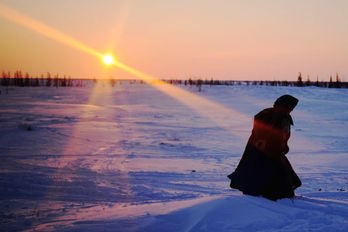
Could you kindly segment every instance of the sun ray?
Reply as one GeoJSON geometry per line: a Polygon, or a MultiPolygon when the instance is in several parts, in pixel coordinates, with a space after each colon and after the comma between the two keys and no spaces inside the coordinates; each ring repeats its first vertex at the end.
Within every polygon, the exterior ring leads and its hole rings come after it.
{"type": "Polygon", "coordinates": [[[0,16],[6,19],[24,27],[32,30],[38,33],[56,41],[67,45],[71,47],[97,57],[103,57],[103,54],[92,48],[80,42],[72,37],[61,32],[45,24],[34,19],[24,15],[19,12],[12,9],[0,3],[0,16]]]}
{"type": "Polygon", "coordinates": [[[251,119],[250,117],[240,112],[226,107],[218,103],[187,91],[181,88],[172,85],[155,77],[140,71],[127,65],[122,63],[119,61],[115,61],[113,65],[133,75],[147,83],[151,85],[160,91],[168,95],[178,101],[182,104],[194,110],[198,113],[204,116],[214,122],[219,126],[229,131],[235,135],[240,136],[240,135],[234,132],[228,125],[234,124],[238,124],[245,123],[251,119]]]}

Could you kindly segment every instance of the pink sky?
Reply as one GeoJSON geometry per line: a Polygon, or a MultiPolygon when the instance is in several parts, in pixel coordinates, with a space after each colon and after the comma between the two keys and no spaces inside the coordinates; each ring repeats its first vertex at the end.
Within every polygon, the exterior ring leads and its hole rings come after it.
{"type": "MultiPolygon", "coordinates": [[[[124,1],[63,0],[53,1],[0,0],[1,4],[50,26],[78,40],[84,44],[101,52],[112,51],[123,63],[160,78],[247,79],[296,80],[299,70],[314,81],[318,75],[320,80],[328,80],[329,76],[338,74],[348,82],[348,1],[322,1],[318,0],[300,1],[203,1],[148,1],[144,0],[124,1]]],[[[21,69],[36,75],[47,72],[66,74],[75,77],[104,77],[123,78],[131,76],[115,67],[107,67],[95,57],[43,36],[7,20],[0,16],[0,70],[10,71],[21,69]]]]}

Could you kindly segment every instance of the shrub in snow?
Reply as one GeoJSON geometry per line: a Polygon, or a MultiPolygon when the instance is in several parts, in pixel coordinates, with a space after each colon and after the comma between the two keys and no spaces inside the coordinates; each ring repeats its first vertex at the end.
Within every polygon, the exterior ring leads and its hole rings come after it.
{"type": "Polygon", "coordinates": [[[32,131],[33,129],[33,128],[32,124],[31,124],[27,122],[21,122],[18,124],[18,128],[28,131],[32,131]]]}

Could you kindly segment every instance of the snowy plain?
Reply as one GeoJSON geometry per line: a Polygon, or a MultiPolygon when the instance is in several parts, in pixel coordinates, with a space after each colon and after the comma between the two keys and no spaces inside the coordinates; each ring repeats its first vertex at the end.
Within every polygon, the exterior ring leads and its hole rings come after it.
{"type": "Polygon", "coordinates": [[[9,88],[7,95],[4,87],[0,87],[0,223],[1,231],[230,231],[348,231],[348,89],[331,89],[311,87],[231,86],[204,86],[200,93],[195,87],[181,86],[185,90],[245,115],[247,120],[236,117],[227,118],[222,127],[149,85],[126,82],[111,87],[108,82],[99,81],[96,85],[89,81],[86,87],[52,88],[45,87],[9,88]],[[288,157],[303,184],[296,192],[297,198],[293,200],[285,199],[274,202],[258,197],[245,196],[229,187],[229,181],[226,176],[234,170],[241,156],[252,128],[252,116],[264,108],[272,106],[275,99],[284,94],[293,94],[300,102],[292,114],[294,121],[288,157]]]}

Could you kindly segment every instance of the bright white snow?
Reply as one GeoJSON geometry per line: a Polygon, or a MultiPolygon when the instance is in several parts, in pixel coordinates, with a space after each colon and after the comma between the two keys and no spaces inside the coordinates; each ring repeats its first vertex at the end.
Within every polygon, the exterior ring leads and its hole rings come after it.
{"type": "Polygon", "coordinates": [[[348,89],[340,89],[251,86],[203,86],[203,92],[198,92],[196,88],[182,87],[188,91],[244,114],[249,119],[227,118],[222,128],[148,85],[124,83],[111,88],[108,83],[99,81],[97,85],[90,83],[85,88],[48,88],[44,87],[28,88],[10,88],[7,95],[1,86],[0,105],[0,222],[3,231],[32,230],[87,231],[202,231],[348,231],[348,89]],[[293,201],[285,199],[274,202],[262,198],[246,196],[229,188],[229,181],[226,176],[234,170],[240,158],[251,130],[253,115],[264,108],[272,106],[274,99],[286,93],[296,96],[300,101],[293,113],[294,123],[288,157],[304,184],[296,192],[300,197],[293,201]]]}

